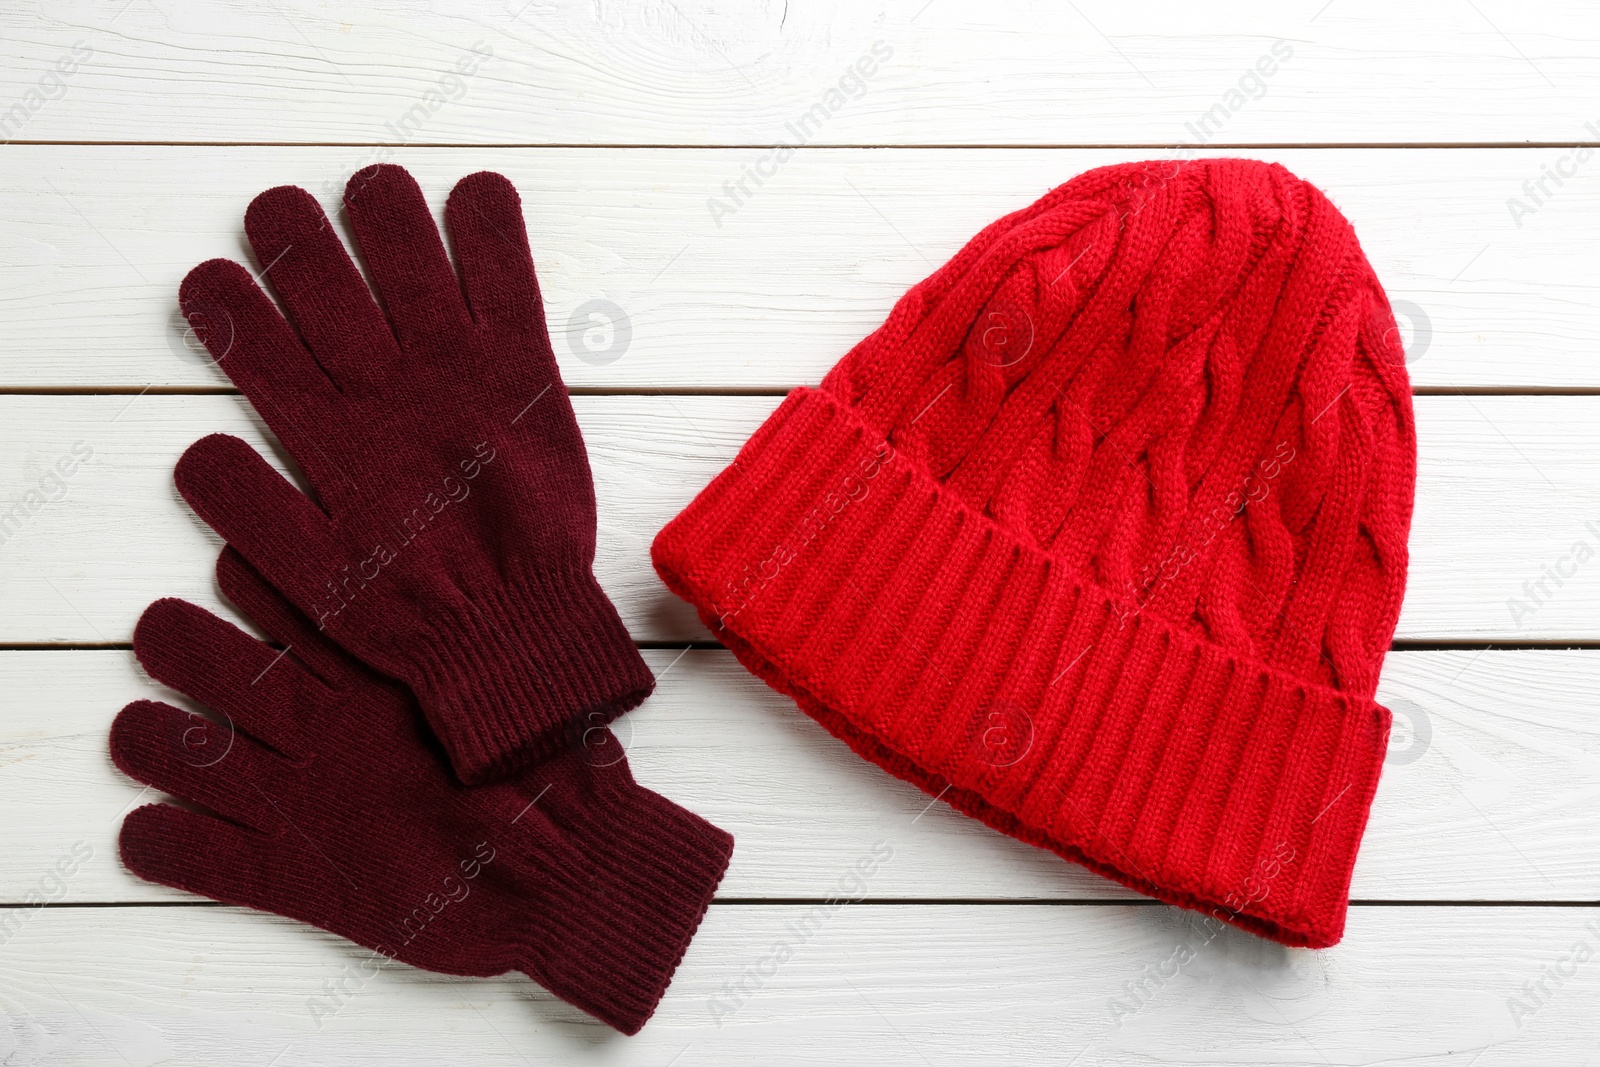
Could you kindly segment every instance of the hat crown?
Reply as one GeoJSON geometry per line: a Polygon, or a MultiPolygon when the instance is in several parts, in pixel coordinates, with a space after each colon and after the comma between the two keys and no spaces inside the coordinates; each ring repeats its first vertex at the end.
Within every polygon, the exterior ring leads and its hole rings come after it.
{"type": "Polygon", "coordinates": [[[1414,428],[1404,358],[1390,306],[1346,219],[1316,188],[1278,165],[1238,159],[1139,162],[1090,170],[981,232],[944,267],[904,295],[882,327],[855,347],[823,383],[967,504],[1113,593],[1125,613],[1152,612],[1208,638],[1304,676],[1370,697],[1397,620],[1404,585],[1415,466],[1414,428]]]}

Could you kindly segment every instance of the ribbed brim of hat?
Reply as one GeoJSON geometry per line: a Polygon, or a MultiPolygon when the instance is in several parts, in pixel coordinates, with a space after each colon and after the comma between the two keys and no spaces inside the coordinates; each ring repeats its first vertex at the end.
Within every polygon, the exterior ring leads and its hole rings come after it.
{"type": "Polygon", "coordinates": [[[1391,714],[1376,703],[1286,673],[1128,606],[961,501],[827,392],[801,388],[790,395],[723,473],[659,534],[651,550],[658,572],[748,667],[867,759],[1005,833],[1068,858],[1138,891],[1293,946],[1326,947],[1342,937],[1353,867],[1385,755],[1391,714]]]}

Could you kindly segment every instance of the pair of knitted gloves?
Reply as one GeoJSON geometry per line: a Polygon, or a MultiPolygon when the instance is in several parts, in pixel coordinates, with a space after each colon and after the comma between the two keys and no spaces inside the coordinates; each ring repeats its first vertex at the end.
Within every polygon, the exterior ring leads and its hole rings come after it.
{"type": "Polygon", "coordinates": [[[120,835],[124,863],[148,880],[313,923],[390,958],[446,974],[489,976],[520,969],[557,996],[631,1035],[653,1014],[732,855],[731,836],[635,782],[608,723],[649,696],[655,681],[592,572],[596,535],[595,493],[583,443],[553,355],[517,192],[503,176],[483,171],[460,181],[445,210],[460,275],[453,268],[419,187],[403,168],[381,164],[356,173],[345,190],[345,208],[382,303],[380,307],[314,198],[283,186],[258,195],[245,217],[248,239],[289,315],[287,322],[244,267],[224,259],[202,263],[184,280],[180,303],[194,331],[299,465],[315,496],[303,494],[239,438],[212,434],[188,448],[175,471],[179,492],[228,544],[217,565],[222,592],[281,648],[261,642],[196,606],[169,598],[149,606],[135,632],[134,651],[151,676],[215,711],[210,719],[150,700],[129,704],[112,726],[111,755],[128,775],[215,814],[155,803],[130,813],[120,835]]]}

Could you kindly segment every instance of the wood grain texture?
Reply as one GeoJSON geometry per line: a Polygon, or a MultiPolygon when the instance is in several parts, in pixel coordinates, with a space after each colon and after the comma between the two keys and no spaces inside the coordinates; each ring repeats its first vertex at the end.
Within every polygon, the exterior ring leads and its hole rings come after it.
{"type": "Polygon", "coordinates": [[[1582,138],[1600,87],[1600,27],[1582,0],[1405,7],[1365,0],[1283,6],[1259,0],[1227,5],[1072,3],[828,0],[727,5],[708,0],[589,4],[573,0],[487,0],[422,6],[391,0],[355,8],[286,0],[269,4],[27,2],[7,5],[0,28],[9,44],[0,100],[22,100],[78,41],[93,52],[15,134],[31,140],[267,141],[378,144],[404,137],[444,143],[774,144],[820,104],[808,139],[842,144],[1171,144],[1195,140],[1190,126],[1224,143],[1566,141],[1582,138]],[[864,81],[839,83],[877,41],[891,54],[864,81]],[[475,45],[491,53],[470,78],[446,80],[475,45]],[[1258,73],[1276,41],[1288,56],[1258,73]]]}
{"type": "MultiPolygon", "coordinates": [[[[413,148],[395,154],[417,176],[437,211],[456,180],[480,168],[505,172],[520,189],[556,350],[569,385],[587,389],[781,389],[817,381],[855,342],[878,326],[901,294],[947,259],[986,224],[1089,168],[1153,155],[1149,150],[809,150],[797,154],[729,213],[713,216],[708,204],[762,155],[752,150],[413,148]],[[591,319],[592,301],[609,301],[614,309],[591,319]]],[[[341,190],[364,154],[349,148],[223,148],[12,145],[0,153],[0,388],[228,387],[220,369],[184,343],[175,297],[185,272],[208,257],[232,257],[258,269],[242,236],[242,218],[252,196],[271,186],[295,183],[312,191],[337,218],[341,190]]],[[[1585,169],[1556,187],[1541,176],[1571,152],[1556,149],[1432,150],[1305,149],[1243,152],[1281,163],[1322,187],[1351,219],[1398,312],[1415,385],[1425,388],[1600,388],[1600,306],[1591,298],[1600,279],[1600,183],[1585,169]],[[1532,214],[1512,217],[1510,198],[1531,205],[1522,183],[1541,181],[1547,195],[1532,214]]]]}
{"type": "Polygon", "coordinates": [[[1354,908],[1346,941],[1326,951],[1289,950],[1230,930],[1217,934],[1164,908],[1125,906],[846,906],[806,921],[807,905],[713,906],[653,1021],[635,1038],[620,1038],[522,978],[456,979],[393,965],[365,978],[366,952],[305,926],[232,908],[45,909],[25,922],[0,956],[0,995],[13,1061],[127,1064],[308,1063],[353,1065],[410,1063],[663,1065],[772,1063],[975,1064],[1229,1064],[1589,1067],[1595,1061],[1592,1002],[1600,961],[1574,962],[1574,945],[1600,945],[1600,908],[1354,908]],[[1534,1011],[1512,1013],[1523,984],[1543,979],[1548,994],[1534,1011]],[[1544,975],[1556,966],[1572,972],[1557,985],[1544,975]]]}
{"type": "MultiPolygon", "coordinates": [[[[877,841],[889,842],[895,857],[874,874],[866,891],[872,899],[1138,899],[1108,880],[992,831],[861,760],[720,650],[650,650],[645,655],[661,680],[656,696],[616,725],[638,780],[732,832],[738,840],[733,865],[719,892],[724,899],[823,898],[835,894],[858,858],[877,841]]],[[[1600,651],[1392,652],[1379,694],[1397,713],[1394,739],[1356,871],[1352,896],[1368,900],[1600,900],[1600,737],[1600,651]]],[[[145,677],[127,650],[0,652],[0,684],[8,711],[0,725],[0,904],[22,902],[56,860],[80,840],[95,850],[66,889],[66,903],[192,900],[184,894],[144,883],[123,870],[114,848],[121,817],[135,805],[161,799],[115,770],[106,751],[108,725],[120,706],[147,697],[196,707],[145,677]]]]}
{"type": "Polygon", "coordinates": [[[1347,0],[1299,5],[920,0],[470,0],[336,4],[303,0],[21,0],[0,9],[0,647],[0,793],[0,1062],[20,1064],[786,1064],[1409,1064],[1418,1067],[1592,1066],[1600,935],[1600,396],[1466,394],[1600,392],[1600,152],[1600,23],[1582,0],[1413,5],[1347,0]],[[479,168],[505,172],[521,191],[558,358],[577,400],[600,492],[599,574],[638,639],[685,643],[708,635],[649,570],[648,544],[794,385],[815,383],[902,295],[987,223],[1085,169],[1198,149],[1278,161],[1322,187],[1352,221],[1400,316],[1418,400],[1421,463],[1402,641],[1468,644],[1391,652],[1378,694],[1397,713],[1395,736],[1358,865],[1346,941],[1328,951],[1288,950],[1149,901],[983,827],[864,763],[718,649],[648,649],[660,690],[618,725],[639,779],[736,833],[735,862],[656,1019],[635,1039],[621,1038],[518,977],[466,981],[395,966],[361,977],[365,952],[320,930],[141,883],[121,867],[114,840],[124,812],[153,798],[110,765],[105,734],[116,709],[140,695],[184,702],[145,677],[127,649],[49,646],[125,642],[150,599],[180,594],[231,616],[210,575],[218,544],[172,490],[171,465],[189,441],[217,429],[272,447],[246,403],[227,392],[227,379],[184,339],[175,296],[185,271],[212,255],[253,263],[241,227],[250,197],[279,183],[304,185],[331,209],[352,170],[388,158],[416,173],[437,213],[454,181],[479,168]],[[893,853],[854,889],[848,873],[876,847],[893,853]],[[1585,643],[1584,649],[1481,649],[1522,641],[1585,643]]]}
{"type": "MultiPolygon", "coordinates": [[[[0,546],[0,643],[129,641],[138,612],[159,595],[182,595],[208,606],[218,603],[210,574],[220,543],[175,494],[172,467],[187,444],[213,430],[235,433],[261,448],[268,447],[264,429],[240,396],[0,396],[0,505],[27,499],[28,491],[61,496],[48,470],[79,441],[95,452],[66,483],[61,500],[44,503],[0,546]]],[[[1416,399],[1421,459],[1411,550],[1411,573],[1397,637],[1413,641],[1587,641],[1600,637],[1600,396],[1424,396],[1416,399]]],[[[690,608],[669,593],[653,574],[647,549],[656,532],[729,462],[779,400],[771,396],[579,396],[575,402],[600,496],[597,574],[638,640],[701,640],[709,637],[690,608]]]]}

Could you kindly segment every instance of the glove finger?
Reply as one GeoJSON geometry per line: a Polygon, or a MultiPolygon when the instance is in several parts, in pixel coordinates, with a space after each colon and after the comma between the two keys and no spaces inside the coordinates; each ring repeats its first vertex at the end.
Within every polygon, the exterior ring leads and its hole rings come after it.
{"type": "Polygon", "coordinates": [[[218,722],[161,702],[140,699],[125,706],[111,725],[110,748],[113,761],[125,774],[169,794],[202,806],[235,823],[266,832],[279,831],[287,822],[279,805],[292,794],[291,765],[250,738],[230,720],[218,722]]]}
{"type": "Polygon", "coordinates": [[[145,880],[193,892],[221,902],[257,906],[263,890],[283,879],[283,872],[272,856],[270,838],[219,819],[166,804],[152,804],[139,807],[124,819],[119,837],[119,848],[124,865],[145,880]]]}
{"type": "Polygon", "coordinates": [[[212,434],[192,444],[181,457],[174,472],[177,488],[198,515],[320,627],[338,612],[343,603],[328,592],[328,586],[338,575],[346,554],[336,540],[328,516],[243,441],[225,434],[212,434]]]}
{"type": "Polygon", "coordinates": [[[280,186],[257,195],[246,212],[245,229],[259,261],[269,265],[266,271],[312,355],[341,391],[370,395],[394,369],[401,354],[388,324],[322,208],[308,192],[295,186],[280,186]]]}
{"type": "Polygon", "coordinates": [[[200,337],[215,360],[307,472],[314,485],[324,486],[333,472],[314,431],[337,423],[341,407],[337,388],[274,305],[241,264],[217,258],[194,267],[185,278],[180,289],[180,305],[193,330],[200,337]]]}
{"type": "Polygon", "coordinates": [[[313,924],[393,956],[378,945],[389,935],[377,935],[376,930],[345,929],[349,919],[344,909],[329,908],[329,901],[372,898],[373,886],[363,886],[362,870],[350,866],[336,848],[293,831],[278,837],[259,834],[212,817],[164,804],[150,804],[134,810],[124,820],[118,842],[123,861],[132,872],[149,881],[178,888],[225,903],[242,905],[313,924]]]}
{"type": "Polygon", "coordinates": [[[207,611],[184,601],[170,598],[153,602],[142,615],[134,633],[134,651],[142,666],[154,679],[227,716],[240,730],[293,760],[311,754],[308,731],[330,721],[334,693],[299,663],[294,645],[278,651],[207,611]]]}
{"type": "Polygon", "coordinates": [[[312,625],[309,620],[256,570],[230,544],[218,557],[216,571],[220,588],[227,599],[274,640],[292,649],[294,657],[332,689],[347,690],[363,681],[364,671],[352,658],[312,625]]]}
{"type": "Polygon", "coordinates": [[[530,251],[518,193],[510,181],[500,174],[484,171],[467,176],[456,184],[446,204],[446,219],[461,270],[471,312],[478,323],[502,334],[524,335],[538,339],[537,351],[549,356],[548,337],[534,262],[530,251]]]}
{"type": "Polygon", "coordinates": [[[402,348],[459,340],[460,332],[472,326],[457,279],[419,185],[403,168],[392,164],[377,164],[356,173],[346,186],[345,205],[358,241],[402,348]]]}

